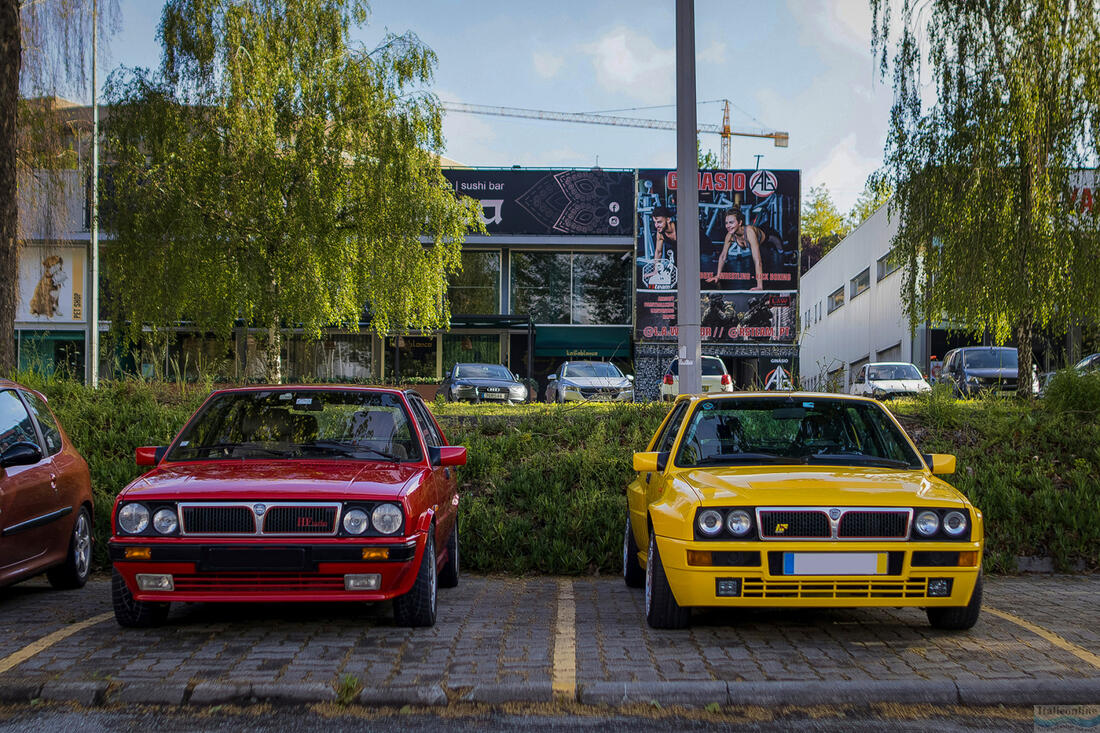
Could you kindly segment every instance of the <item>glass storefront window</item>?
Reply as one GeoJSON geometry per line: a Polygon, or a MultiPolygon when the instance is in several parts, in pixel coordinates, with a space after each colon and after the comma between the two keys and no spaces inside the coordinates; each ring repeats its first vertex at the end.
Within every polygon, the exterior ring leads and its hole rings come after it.
{"type": "Polygon", "coordinates": [[[432,379],[437,377],[436,365],[437,345],[437,337],[433,335],[427,336],[406,336],[385,338],[386,351],[385,360],[385,379],[390,380],[394,379],[394,354],[395,340],[400,354],[399,381],[411,378],[421,378],[432,379]]]}
{"type": "Polygon", "coordinates": [[[630,323],[631,319],[631,253],[574,253],[573,258],[572,323],[597,325],[630,323]]]}
{"type": "Polygon", "coordinates": [[[511,253],[511,312],[517,315],[530,315],[536,323],[545,324],[618,325],[630,323],[631,283],[631,258],[629,253],[605,253],[515,252],[511,253]]]}
{"type": "Polygon", "coordinates": [[[462,271],[451,278],[448,288],[448,299],[452,316],[460,314],[495,315],[500,313],[500,279],[501,257],[500,252],[483,252],[471,251],[462,253],[462,271]]]}
{"type": "Polygon", "coordinates": [[[493,334],[444,334],[442,338],[442,371],[445,376],[456,363],[478,363],[501,364],[500,336],[493,334]]]}

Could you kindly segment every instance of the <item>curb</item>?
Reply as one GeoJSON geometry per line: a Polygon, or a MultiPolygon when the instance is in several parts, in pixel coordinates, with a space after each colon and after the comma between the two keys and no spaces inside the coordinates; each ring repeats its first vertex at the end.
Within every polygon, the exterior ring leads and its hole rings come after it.
{"type": "MultiPolygon", "coordinates": [[[[882,703],[977,706],[1086,705],[1100,701],[1100,677],[1064,679],[1044,678],[979,680],[747,681],[596,682],[579,685],[574,700],[583,705],[616,707],[628,704],[657,704],[663,706],[704,707],[714,704],[740,706],[868,705],[882,703]]],[[[336,702],[335,688],[322,683],[240,683],[210,680],[184,684],[147,680],[124,682],[52,680],[45,682],[0,681],[0,703],[26,703],[36,699],[74,703],[87,707],[113,703],[199,706],[264,701],[285,706],[336,702]]],[[[547,683],[488,684],[449,689],[439,684],[405,687],[381,687],[361,690],[356,701],[363,706],[447,706],[453,701],[495,705],[518,702],[543,703],[554,700],[551,684],[547,683]]]]}

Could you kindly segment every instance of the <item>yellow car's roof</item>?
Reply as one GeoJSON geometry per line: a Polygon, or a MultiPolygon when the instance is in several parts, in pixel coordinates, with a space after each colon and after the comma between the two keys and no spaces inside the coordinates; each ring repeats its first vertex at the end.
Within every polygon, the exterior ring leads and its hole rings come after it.
{"type": "Polygon", "coordinates": [[[690,400],[739,399],[768,397],[773,398],[787,397],[793,399],[836,399],[867,402],[876,402],[872,399],[867,397],[839,393],[823,392],[806,392],[800,391],[796,392],[776,391],[757,391],[753,392],[713,393],[691,394],[678,395],[677,400],[690,400]]]}

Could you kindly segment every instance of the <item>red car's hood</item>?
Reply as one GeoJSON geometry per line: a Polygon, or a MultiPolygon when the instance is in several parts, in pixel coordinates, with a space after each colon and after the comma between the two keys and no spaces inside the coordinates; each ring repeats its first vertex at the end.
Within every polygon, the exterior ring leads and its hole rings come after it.
{"type": "Polygon", "coordinates": [[[319,500],[361,498],[391,498],[399,496],[426,468],[417,464],[394,464],[378,462],[316,460],[298,461],[225,460],[169,464],[155,469],[132,482],[123,492],[129,499],[198,500],[319,500]]]}

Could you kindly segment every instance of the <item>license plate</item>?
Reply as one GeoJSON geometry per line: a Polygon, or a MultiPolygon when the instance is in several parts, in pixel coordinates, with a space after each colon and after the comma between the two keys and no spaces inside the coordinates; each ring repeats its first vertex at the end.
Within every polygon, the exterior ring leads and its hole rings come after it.
{"type": "Polygon", "coordinates": [[[248,571],[257,572],[261,571],[304,572],[314,570],[313,565],[307,557],[305,548],[251,548],[207,547],[202,550],[198,566],[199,572],[235,571],[239,572],[248,571]]]}
{"type": "Polygon", "coordinates": [[[784,556],[784,575],[881,575],[887,573],[887,565],[888,553],[802,553],[786,552],[784,556]]]}
{"type": "Polygon", "coordinates": [[[502,400],[507,398],[507,395],[500,393],[484,393],[482,396],[483,399],[498,399],[502,400]]]}

